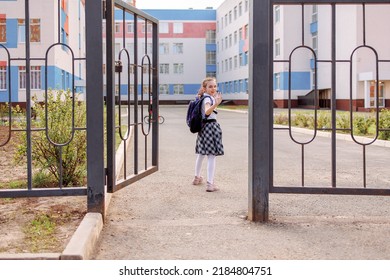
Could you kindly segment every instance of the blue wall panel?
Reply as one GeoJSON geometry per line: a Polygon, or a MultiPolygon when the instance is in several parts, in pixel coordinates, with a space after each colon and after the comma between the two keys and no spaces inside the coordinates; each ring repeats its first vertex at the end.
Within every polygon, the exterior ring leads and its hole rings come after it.
{"type": "Polygon", "coordinates": [[[17,39],[18,29],[17,31],[18,26],[17,19],[7,19],[6,22],[6,36],[7,40],[6,44],[3,44],[8,48],[17,48],[17,39]]]}

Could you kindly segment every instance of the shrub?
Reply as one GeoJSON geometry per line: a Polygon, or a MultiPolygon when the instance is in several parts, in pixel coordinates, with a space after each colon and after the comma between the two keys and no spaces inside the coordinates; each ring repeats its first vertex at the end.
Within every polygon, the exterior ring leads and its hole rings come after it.
{"type": "MultiPolygon", "coordinates": [[[[35,165],[39,168],[39,172],[49,172],[58,182],[60,178],[60,172],[62,168],[62,185],[65,186],[82,184],[84,180],[86,171],[86,135],[85,131],[72,131],[72,116],[73,112],[72,107],[73,101],[70,91],[59,91],[57,92],[49,91],[46,105],[35,103],[35,110],[38,118],[33,122],[34,127],[42,128],[46,127],[45,109],[47,106],[47,134],[45,130],[38,130],[31,133],[32,141],[32,159],[35,165]]],[[[76,98],[74,101],[74,127],[86,127],[86,108],[84,102],[79,102],[76,98]]],[[[22,144],[18,146],[18,160],[26,155],[26,133],[21,133],[22,144]]]]}

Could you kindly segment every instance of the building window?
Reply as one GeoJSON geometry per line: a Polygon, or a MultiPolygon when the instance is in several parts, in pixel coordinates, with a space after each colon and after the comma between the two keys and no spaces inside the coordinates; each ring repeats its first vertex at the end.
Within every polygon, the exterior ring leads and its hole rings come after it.
{"type": "Polygon", "coordinates": [[[117,23],[119,22],[115,23],[115,33],[120,33],[120,29],[121,23],[117,23]]]}
{"type": "Polygon", "coordinates": [[[230,34],[229,37],[229,47],[232,47],[232,34],[230,34]]]}
{"type": "Polygon", "coordinates": [[[239,30],[239,39],[240,41],[243,40],[243,32],[241,27],[239,30]]]}
{"type": "Polygon", "coordinates": [[[169,33],[169,23],[167,22],[160,22],[159,25],[159,33],[169,33]]]}
{"type": "Polygon", "coordinates": [[[238,55],[234,56],[234,68],[236,69],[238,66],[238,56],[236,56],[238,55]]]}
{"type": "Polygon", "coordinates": [[[173,54],[183,54],[183,43],[173,43],[173,54]]]}
{"type": "Polygon", "coordinates": [[[224,48],[224,40],[222,37],[221,42],[221,50],[225,49],[224,48]]]}
{"type": "Polygon", "coordinates": [[[247,65],[249,60],[248,54],[250,53],[246,52],[245,52],[244,56],[245,54],[245,65],[247,65]]]}
{"type": "Polygon", "coordinates": [[[217,21],[216,28],[217,33],[219,30],[219,21],[217,21]]]}
{"type": "Polygon", "coordinates": [[[128,22],[127,25],[127,33],[134,33],[134,23],[132,22],[128,22]]]}
{"type": "Polygon", "coordinates": [[[224,62],[222,59],[221,64],[221,73],[225,72],[224,71],[224,62]]]}
{"type": "Polygon", "coordinates": [[[240,17],[242,14],[242,2],[240,2],[239,5],[238,12],[240,17]]]}
{"type": "Polygon", "coordinates": [[[169,94],[169,85],[167,84],[160,84],[159,87],[159,94],[169,94]]]}
{"type": "MultiPolygon", "coordinates": [[[[371,80],[369,89],[370,103],[370,107],[372,108],[376,107],[376,82],[371,80]]],[[[378,107],[384,107],[385,103],[384,94],[384,83],[383,81],[379,81],[379,93],[378,91],[379,97],[379,102],[378,107]]]]}
{"type": "Polygon", "coordinates": [[[214,51],[207,51],[206,54],[206,64],[214,64],[212,65],[216,64],[216,52],[214,51]]]}
{"type": "Polygon", "coordinates": [[[183,23],[181,23],[175,22],[173,25],[173,33],[183,33],[183,23]]]}
{"type": "Polygon", "coordinates": [[[275,23],[281,22],[280,21],[280,5],[276,5],[274,11],[275,11],[274,13],[275,23]]]}
{"type": "Polygon", "coordinates": [[[169,64],[168,64],[162,63],[164,64],[160,64],[160,74],[169,74],[169,64]]]}
{"type": "Polygon", "coordinates": [[[312,22],[317,22],[318,20],[318,7],[317,5],[313,5],[312,8],[312,22]]]}
{"type": "Polygon", "coordinates": [[[7,67],[5,66],[0,66],[0,90],[7,90],[7,67]]]}
{"type": "Polygon", "coordinates": [[[243,53],[239,54],[239,62],[240,66],[243,66],[244,64],[243,58],[243,54],[241,54],[243,53]]]}
{"type": "Polygon", "coordinates": [[[182,84],[176,84],[173,86],[174,90],[174,94],[184,94],[184,85],[182,84]]]}
{"type": "Polygon", "coordinates": [[[146,33],[151,34],[152,32],[152,24],[148,23],[147,24],[143,23],[142,30],[143,33],[146,33]]]}
{"type": "MultiPolygon", "coordinates": [[[[40,28],[40,19],[30,19],[30,42],[40,42],[41,35],[40,28]]],[[[25,20],[23,19],[18,19],[18,42],[21,43],[25,43],[25,35],[26,37],[25,30],[25,20]]]]}
{"type": "Polygon", "coordinates": [[[317,32],[316,32],[312,34],[312,47],[314,51],[316,54],[317,56],[318,54],[318,39],[317,32]]]}
{"type": "Polygon", "coordinates": [[[142,45],[142,48],[145,52],[145,54],[152,54],[153,48],[153,43],[147,43],[147,46],[144,42],[142,45]]]}
{"type": "Polygon", "coordinates": [[[229,15],[225,14],[225,28],[228,24],[228,16],[229,15]]]}
{"type": "Polygon", "coordinates": [[[238,19],[237,18],[237,6],[235,6],[234,9],[234,20],[238,19]]]}
{"type": "Polygon", "coordinates": [[[231,72],[233,65],[233,63],[232,58],[229,58],[229,69],[231,72]]]}
{"type": "Polygon", "coordinates": [[[228,38],[226,35],[225,40],[225,49],[229,48],[228,47],[228,38]]]}
{"type": "Polygon", "coordinates": [[[237,40],[238,36],[237,38],[238,35],[236,30],[234,33],[234,44],[237,44],[237,40]]]}
{"type": "MultiPolygon", "coordinates": [[[[39,66],[31,66],[30,78],[31,88],[32,90],[41,89],[41,67],[39,66]]],[[[26,70],[25,66],[19,66],[19,89],[26,89],[26,70]]]]}
{"type": "Polygon", "coordinates": [[[232,22],[232,11],[229,11],[229,24],[233,23],[232,22]]]}
{"type": "Polygon", "coordinates": [[[223,17],[221,17],[221,31],[223,29],[224,21],[223,17]]]}
{"type": "Polygon", "coordinates": [[[216,77],[216,72],[207,72],[206,75],[206,77],[216,77]]]}
{"type": "Polygon", "coordinates": [[[0,43],[5,43],[7,41],[6,36],[6,19],[4,18],[2,19],[0,19],[0,43]]]}
{"type": "Polygon", "coordinates": [[[280,39],[276,39],[275,42],[275,51],[274,49],[275,53],[275,57],[281,56],[280,55],[280,39]]]}
{"type": "Polygon", "coordinates": [[[184,72],[184,64],[182,63],[174,63],[173,66],[173,70],[174,72],[172,73],[177,74],[183,74],[184,72]]]}
{"type": "Polygon", "coordinates": [[[169,44],[167,43],[160,43],[159,46],[159,51],[160,55],[167,54],[169,53],[169,44]]]}
{"type": "Polygon", "coordinates": [[[275,76],[275,90],[280,90],[281,86],[280,88],[280,73],[276,73],[275,76]]]}
{"type": "Polygon", "coordinates": [[[216,42],[216,34],[215,30],[207,30],[206,33],[206,44],[215,44],[216,42]]]}
{"type": "Polygon", "coordinates": [[[249,35],[249,25],[247,25],[249,24],[245,25],[245,39],[248,39],[249,35]]]}
{"type": "Polygon", "coordinates": [[[229,60],[225,59],[225,72],[229,71],[228,70],[228,61],[229,60]]]}

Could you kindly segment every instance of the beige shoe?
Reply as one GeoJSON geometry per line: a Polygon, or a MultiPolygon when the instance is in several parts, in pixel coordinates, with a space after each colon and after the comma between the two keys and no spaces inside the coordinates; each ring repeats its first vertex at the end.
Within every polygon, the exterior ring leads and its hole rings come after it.
{"type": "Polygon", "coordinates": [[[212,192],[219,191],[219,188],[214,184],[210,184],[212,183],[207,182],[206,192],[212,192]]]}
{"type": "Polygon", "coordinates": [[[201,176],[197,177],[196,175],[192,183],[194,185],[198,185],[203,183],[203,177],[201,176]]]}

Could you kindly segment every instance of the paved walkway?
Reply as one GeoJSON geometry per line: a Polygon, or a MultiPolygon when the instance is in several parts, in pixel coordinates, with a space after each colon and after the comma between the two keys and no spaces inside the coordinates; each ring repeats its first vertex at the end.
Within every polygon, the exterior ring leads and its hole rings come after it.
{"type": "MultiPolygon", "coordinates": [[[[205,186],[191,186],[195,158],[194,147],[196,136],[190,133],[185,123],[186,106],[161,106],[161,113],[167,121],[160,127],[160,171],[114,194],[109,205],[108,215],[93,255],[94,259],[277,259],[390,259],[390,244],[388,240],[390,229],[390,197],[274,194],[270,194],[270,222],[263,224],[246,221],[248,193],[248,136],[247,115],[234,112],[220,111],[218,115],[224,134],[225,155],[217,159],[216,183],[221,187],[221,192],[205,193],[205,186]]],[[[279,132],[275,136],[275,183],[286,185],[300,184],[300,148],[279,132]]],[[[305,184],[309,185],[328,184],[330,179],[329,162],[329,138],[318,136],[307,150],[305,184]]],[[[361,186],[361,147],[341,139],[338,144],[340,170],[338,174],[340,184],[361,186]]],[[[368,152],[368,187],[375,183],[389,187],[389,147],[369,147],[368,152]]]]}

